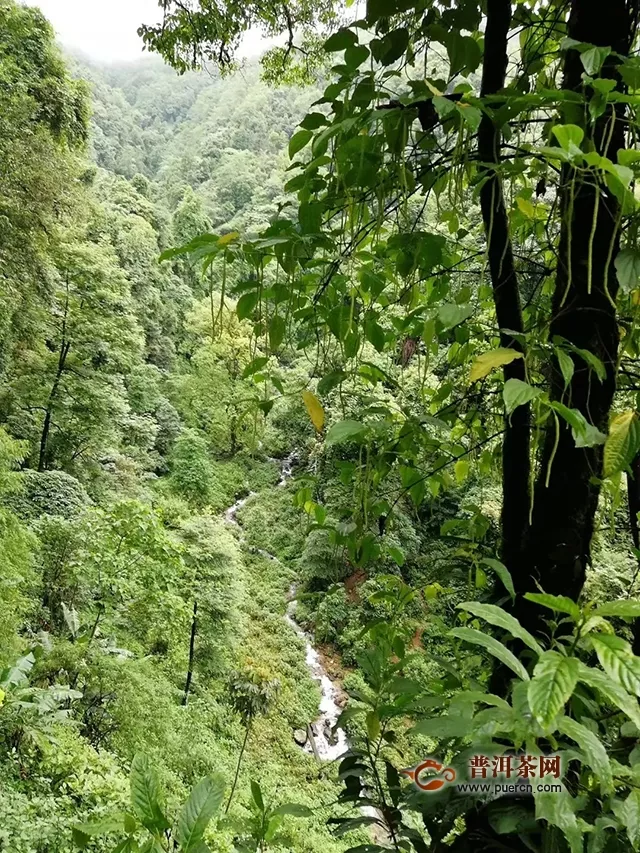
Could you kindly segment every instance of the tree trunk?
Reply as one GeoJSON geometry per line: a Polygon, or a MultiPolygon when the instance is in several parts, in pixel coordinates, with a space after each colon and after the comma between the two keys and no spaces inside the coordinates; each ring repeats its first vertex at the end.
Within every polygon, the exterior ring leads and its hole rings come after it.
{"type": "Polygon", "coordinates": [[[38,469],[39,473],[45,471],[47,467],[47,452],[52,420],[53,411],[57,398],[60,383],[65,367],[66,361],[71,344],[63,339],[60,350],[57,370],[47,403],[45,413],[39,448],[38,469]]]}
{"type": "Polygon", "coordinates": [[[188,668],[187,675],[182,702],[183,707],[187,705],[192,681],[194,661],[195,643],[197,631],[197,621],[198,603],[195,599],[193,607],[193,612],[190,639],[188,668]]]}
{"type": "MultiPolygon", "coordinates": [[[[487,253],[501,346],[523,353],[523,345],[506,330],[520,333],[524,331],[519,291],[501,179],[496,169],[500,161],[501,134],[491,115],[484,112],[478,132],[478,151],[485,177],[480,193],[482,215],[487,244],[487,253]]],[[[527,529],[530,503],[529,489],[530,443],[530,410],[527,404],[517,409],[507,421],[502,453],[502,476],[503,500],[501,520],[502,536],[501,558],[514,575],[520,568],[520,550],[527,529]]],[[[497,94],[504,88],[508,57],[508,37],[512,16],[511,0],[488,0],[484,58],[481,93],[483,97],[497,94]]],[[[511,378],[526,380],[524,360],[519,358],[504,367],[505,381],[511,378]]]]}
{"type": "MultiPolygon", "coordinates": [[[[567,390],[557,361],[552,362],[550,397],[580,411],[588,421],[605,433],[616,384],[616,361],[619,341],[615,305],[618,283],[613,263],[619,247],[619,202],[593,174],[582,180],[569,164],[562,169],[560,193],[562,220],[557,273],[549,335],[551,342],[557,336],[594,354],[605,365],[606,377],[601,383],[580,357],[574,356],[575,372],[567,390]]],[[[570,428],[560,417],[558,433],[553,422],[546,432],[535,490],[532,524],[523,554],[523,570],[514,577],[518,592],[536,591],[538,583],[546,592],[579,598],[590,559],[590,545],[600,488],[598,480],[602,464],[602,446],[577,448],[570,428]]],[[[609,47],[621,54],[628,54],[633,29],[625,0],[610,0],[604,15],[601,0],[572,0],[567,36],[580,42],[609,47]]],[[[618,149],[624,147],[624,107],[620,105],[600,116],[590,137],[595,150],[616,163],[618,149]]],[[[582,92],[583,68],[578,50],[567,50],[563,88],[582,92]]],[[[540,628],[540,612],[520,599],[517,610],[521,620],[531,628],[540,628]]],[[[600,76],[617,79],[616,60],[611,56],[605,61],[600,76]]]]}

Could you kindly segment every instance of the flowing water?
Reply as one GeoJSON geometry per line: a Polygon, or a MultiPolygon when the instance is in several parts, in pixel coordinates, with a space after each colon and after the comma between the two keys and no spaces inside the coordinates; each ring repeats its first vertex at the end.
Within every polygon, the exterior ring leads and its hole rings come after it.
{"type": "MultiPolygon", "coordinates": [[[[319,759],[328,761],[336,759],[348,749],[348,743],[343,729],[333,730],[341,710],[339,703],[340,694],[324,668],[320,654],[313,645],[312,637],[302,629],[295,619],[295,613],[297,602],[295,598],[295,587],[292,587],[290,600],[287,609],[285,620],[303,641],[305,646],[305,660],[313,679],[318,683],[321,693],[321,701],[319,707],[319,716],[309,728],[303,748],[311,754],[316,754],[319,759]]],[[[293,452],[279,463],[282,467],[278,487],[284,487],[291,477],[297,454],[293,452]]],[[[251,491],[247,496],[236,501],[224,514],[226,522],[238,526],[237,513],[256,493],[251,491]]],[[[277,560],[275,556],[259,548],[257,552],[266,559],[277,560]]]]}

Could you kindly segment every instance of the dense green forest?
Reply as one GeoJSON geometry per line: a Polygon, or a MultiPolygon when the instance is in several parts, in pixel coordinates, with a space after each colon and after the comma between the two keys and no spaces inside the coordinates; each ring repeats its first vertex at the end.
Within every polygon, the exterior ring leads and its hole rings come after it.
{"type": "Polygon", "coordinates": [[[141,21],[140,40],[151,54],[133,64],[104,66],[62,52],[41,12],[9,0],[0,2],[0,852],[27,853],[204,851],[606,853],[640,849],[640,271],[637,119],[640,85],[636,0],[553,0],[541,2],[369,0],[366,4],[161,1],[158,24],[141,21]],[[282,38],[258,63],[235,61],[242,34],[253,27],[282,38]]]}

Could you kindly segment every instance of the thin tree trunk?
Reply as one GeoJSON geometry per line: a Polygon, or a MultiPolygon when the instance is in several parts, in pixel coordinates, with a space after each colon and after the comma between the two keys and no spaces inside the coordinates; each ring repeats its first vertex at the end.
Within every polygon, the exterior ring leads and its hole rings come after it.
{"type": "Polygon", "coordinates": [[[225,814],[228,813],[237,785],[242,762],[248,739],[250,730],[250,720],[246,721],[245,735],[236,767],[235,775],[229,797],[225,809],[225,814]]]}
{"type": "Polygon", "coordinates": [[[60,350],[57,369],[53,384],[49,395],[45,411],[45,415],[39,448],[38,471],[43,472],[47,466],[47,452],[52,420],[53,410],[57,399],[60,382],[65,369],[66,361],[71,344],[63,339],[60,350]]]}
{"type": "Polygon", "coordinates": [[[193,607],[193,613],[190,638],[189,655],[188,668],[187,675],[182,702],[183,707],[187,705],[192,681],[193,673],[194,659],[195,643],[197,631],[197,621],[198,603],[195,599],[193,607]]]}
{"type": "MultiPolygon", "coordinates": [[[[480,123],[478,138],[478,151],[485,177],[480,193],[482,215],[487,244],[487,254],[501,345],[523,354],[523,344],[506,330],[521,334],[524,330],[520,298],[501,179],[496,169],[500,160],[501,134],[490,113],[485,112],[480,123]]],[[[530,412],[528,404],[517,408],[507,423],[502,451],[502,470],[503,502],[501,519],[502,537],[501,559],[514,575],[520,568],[519,554],[528,524],[530,504],[530,412]]],[[[497,94],[504,88],[508,57],[508,37],[512,16],[511,0],[488,0],[481,93],[483,97],[497,94]]],[[[518,358],[504,367],[504,378],[525,381],[524,359],[518,358]]]]}
{"type": "MultiPolygon", "coordinates": [[[[615,305],[618,283],[613,263],[619,247],[619,202],[593,175],[583,180],[569,164],[562,170],[560,194],[562,218],[558,265],[549,334],[551,342],[557,336],[594,354],[605,365],[606,377],[601,383],[580,357],[574,357],[575,372],[567,390],[557,360],[552,362],[551,398],[580,411],[588,421],[605,433],[616,384],[616,362],[619,339],[615,305]]],[[[560,417],[557,432],[553,421],[545,437],[534,495],[533,519],[523,556],[523,571],[514,578],[519,593],[536,590],[538,583],[546,592],[578,598],[584,584],[600,487],[598,480],[602,465],[602,446],[578,448],[569,426],[560,417]]],[[[573,0],[568,23],[568,36],[576,41],[611,47],[620,54],[628,54],[633,28],[625,0],[610,0],[604,14],[601,0],[573,0]]],[[[618,149],[624,147],[623,105],[611,108],[597,121],[591,141],[595,150],[616,163],[618,149]]],[[[563,88],[582,92],[583,68],[578,50],[569,49],[566,58],[563,88]]],[[[540,627],[540,612],[520,599],[517,615],[533,629],[540,627]]],[[[617,79],[616,59],[611,55],[605,62],[599,76],[617,79]]]]}

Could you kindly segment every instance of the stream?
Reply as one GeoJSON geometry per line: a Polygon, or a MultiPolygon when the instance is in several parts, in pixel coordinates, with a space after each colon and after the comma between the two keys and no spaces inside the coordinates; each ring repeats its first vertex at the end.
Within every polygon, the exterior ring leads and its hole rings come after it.
{"type": "MultiPolygon", "coordinates": [[[[332,730],[342,709],[339,704],[339,692],[325,670],[320,654],[313,645],[313,638],[295,621],[296,599],[296,589],[294,584],[290,591],[290,597],[285,618],[287,623],[303,641],[305,646],[305,661],[312,677],[319,685],[321,693],[318,717],[306,730],[296,731],[296,741],[305,751],[323,761],[331,761],[336,759],[348,749],[348,743],[343,729],[332,730]]],[[[236,515],[238,511],[257,493],[251,492],[246,496],[238,500],[224,512],[226,522],[240,528],[236,515]]],[[[285,487],[291,476],[297,454],[293,451],[281,462],[279,487],[285,487]]],[[[258,549],[257,552],[266,559],[275,560],[279,559],[266,551],[258,549]]]]}

